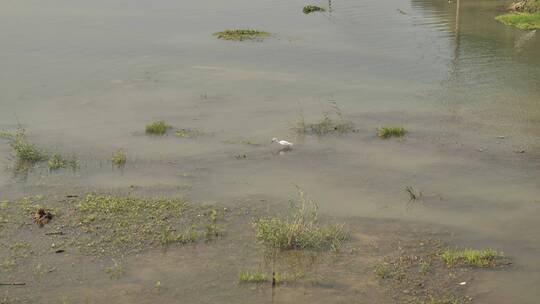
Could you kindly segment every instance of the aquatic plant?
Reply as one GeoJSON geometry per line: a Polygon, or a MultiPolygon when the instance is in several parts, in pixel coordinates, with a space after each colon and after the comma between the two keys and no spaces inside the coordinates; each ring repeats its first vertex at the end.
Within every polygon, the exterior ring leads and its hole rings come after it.
{"type": "Polygon", "coordinates": [[[259,271],[240,271],[238,277],[239,282],[244,283],[260,283],[267,282],[270,280],[268,276],[263,272],[259,271]]]}
{"type": "Polygon", "coordinates": [[[23,162],[34,163],[46,160],[48,155],[41,149],[34,144],[27,142],[24,133],[17,135],[12,141],[11,139],[10,145],[16,156],[18,160],[23,162]]]}
{"type": "Polygon", "coordinates": [[[325,250],[323,249],[337,250],[343,241],[347,239],[348,235],[344,230],[343,225],[338,225],[320,226],[318,220],[318,207],[316,203],[307,197],[303,191],[298,187],[299,197],[299,201],[291,201],[292,216],[285,218],[274,217],[259,219],[253,225],[256,231],[256,238],[267,246],[284,250],[293,249],[308,249],[325,250]]]}
{"type": "Polygon", "coordinates": [[[115,260],[113,260],[113,265],[109,266],[104,269],[106,273],[108,273],[111,279],[119,279],[125,272],[125,270],[123,264],[115,260]]]}
{"type": "Polygon", "coordinates": [[[74,169],[78,168],[79,166],[78,160],[74,157],[70,159],[68,159],[64,158],[61,154],[57,153],[55,153],[49,158],[48,162],[48,166],[50,170],[57,170],[63,168],[70,167],[74,169]]]}
{"type": "Polygon", "coordinates": [[[467,266],[484,267],[492,267],[497,266],[497,260],[498,260],[504,257],[504,254],[491,249],[476,250],[470,249],[457,250],[453,249],[446,249],[440,255],[442,259],[448,266],[463,265],[467,266]]]}
{"type": "Polygon", "coordinates": [[[112,157],[111,159],[112,163],[118,167],[122,167],[126,164],[127,160],[127,156],[123,149],[118,149],[112,153],[112,157]]]}
{"type": "Polygon", "coordinates": [[[256,30],[250,29],[236,29],[234,30],[228,30],[217,32],[213,34],[215,36],[219,39],[236,41],[253,40],[262,40],[266,38],[270,37],[270,33],[263,31],[256,30]]]}
{"type": "Polygon", "coordinates": [[[540,29],[540,12],[535,13],[519,12],[514,12],[506,14],[497,16],[495,19],[500,22],[506,25],[513,26],[525,30],[529,30],[540,29]]]}
{"type": "Polygon", "coordinates": [[[305,7],[304,5],[303,12],[305,14],[309,14],[313,12],[323,12],[326,10],[322,7],[321,7],[313,5],[306,5],[305,7]]]}
{"type": "Polygon", "coordinates": [[[378,129],[378,137],[386,139],[392,137],[403,137],[407,132],[403,127],[399,126],[383,126],[378,129]]]}
{"type": "Polygon", "coordinates": [[[176,130],[175,135],[181,137],[186,138],[190,138],[195,137],[201,134],[201,132],[195,129],[183,128],[179,128],[177,129],[176,130]]]}
{"type": "Polygon", "coordinates": [[[422,192],[416,190],[414,187],[410,186],[406,186],[405,188],[405,192],[408,194],[409,198],[409,202],[413,202],[422,198],[423,196],[422,192]]]}
{"type": "Polygon", "coordinates": [[[167,131],[167,130],[171,128],[165,121],[161,120],[160,121],[156,121],[146,125],[145,129],[145,133],[147,134],[156,135],[164,135],[167,131]]]}
{"type": "Polygon", "coordinates": [[[329,105],[331,109],[331,113],[324,113],[322,120],[316,123],[306,123],[305,120],[304,115],[300,112],[298,121],[296,125],[293,129],[296,133],[300,135],[313,134],[321,136],[328,134],[344,134],[349,132],[354,131],[353,124],[349,121],[345,119],[338,105],[334,102],[330,102],[329,105]],[[334,118],[330,117],[333,116],[334,118]]]}
{"type": "Polygon", "coordinates": [[[260,271],[240,271],[238,277],[238,281],[241,283],[258,283],[271,282],[274,284],[279,284],[290,283],[295,282],[303,278],[306,275],[302,272],[292,273],[287,273],[273,272],[272,276],[268,275],[264,272],[260,271]]]}

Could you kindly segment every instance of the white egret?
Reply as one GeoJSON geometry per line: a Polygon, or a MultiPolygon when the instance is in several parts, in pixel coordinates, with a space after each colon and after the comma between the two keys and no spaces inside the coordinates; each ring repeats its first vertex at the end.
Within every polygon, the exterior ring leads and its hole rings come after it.
{"type": "Polygon", "coordinates": [[[282,146],[284,150],[288,150],[293,148],[292,147],[294,144],[285,140],[280,140],[276,138],[273,138],[272,141],[272,143],[276,143],[282,146]]]}

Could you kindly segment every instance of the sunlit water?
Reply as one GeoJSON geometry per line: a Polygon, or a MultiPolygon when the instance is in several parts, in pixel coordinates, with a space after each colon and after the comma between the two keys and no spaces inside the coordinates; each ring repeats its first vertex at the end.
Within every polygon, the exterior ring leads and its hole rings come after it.
{"type": "Polygon", "coordinates": [[[515,259],[516,267],[511,271],[498,273],[478,287],[483,303],[537,303],[540,296],[537,287],[540,282],[540,173],[540,35],[507,27],[493,20],[505,4],[501,1],[475,1],[449,2],[445,0],[337,1],[314,3],[331,8],[325,14],[303,15],[301,9],[305,2],[293,0],[251,1],[101,1],[5,1],[0,2],[0,128],[15,129],[19,120],[27,130],[31,139],[50,150],[77,154],[81,162],[80,171],[51,173],[41,166],[26,175],[13,175],[8,144],[0,145],[2,170],[0,177],[3,195],[11,197],[72,187],[104,189],[134,185],[183,192],[193,200],[229,202],[250,195],[270,196],[285,200],[294,194],[294,184],[298,184],[319,201],[323,211],[343,216],[389,217],[441,224],[456,232],[456,242],[467,247],[496,247],[515,259]],[[302,113],[308,121],[320,119],[329,102],[337,102],[346,118],[354,122],[359,132],[344,137],[298,138],[289,131],[302,113]],[[144,137],[144,124],[160,118],[175,126],[200,129],[204,134],[194,139],[144,137]],[[211,33],[228,28],[256,28],[276,34],[264,42],[232,42],[216,40],[211,33]],[[403,124],[411,132],[405,140],[382,141],[373,136],[380,124],[403,124]],[[124,170],[113,170],[108,160],[116,148],[126,149],[129,163],[124,170]],[[409,208],[403,187],[410,184],[425,193],[425,202],[409,208]],[[296,142],[294,151],[280,156],[269,142],[275,136],[296,142]],[[246,137],[260,145],[252,146],[229,143],[246,137]],[[246,153],[247,159],[234,158],[246,153]]]}

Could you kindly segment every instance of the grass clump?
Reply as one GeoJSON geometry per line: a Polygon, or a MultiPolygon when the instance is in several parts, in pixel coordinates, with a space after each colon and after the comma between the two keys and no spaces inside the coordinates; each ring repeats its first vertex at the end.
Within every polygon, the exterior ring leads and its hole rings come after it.
{"type": "Polygon", "coordinates": [[[46,160],[48,155],[41,149],[34,144],[27,142],[25,134],[25,129],[19,128],[17,132],[5,133],[4,134],[10,141],[10,145],[15,154],[17,160],[21,162],[34,163],[46,160]]]}
{"type": "Polygon", "coordinates": [[[513,26],[525,30],[529,30],[540,29],[540,12],[533,13],[523,12],[514,12],[498,16],[494,19],[506,25],[513,26]]]}
{"type": "Polygon", "coordinates": [[[63,168],[70,167],[74,169],[78,168],[79,166],[78,160],[74,157],[70,159],[66,159],[61,155],[57,153],[55,153],[49,158],[48,162],[48,166],[50,170],[57,170],[63,168]]]}
{"type": "Polygon", "coordinates": [[[183,128],[177,128],[175,134],[176,136],[184,138],[192,138],[200,135],[201,133],[201,132],[195,129],[183,128]]]}
{"type": "Polygon", "coordinates": [[[306,5],[305,7],[304,5],[303,12],[305,14],[309,14],[315,12],[323,12],[326,10],[322,7],[321,7],[313,5],[306,5]]]}
{"type": "Polygon", "coordinates": [[[403,127],[399,126],[383,126],[378,129],[378,137],[386,139],[392,137],[403,137],[407,132],[403,127]]]}
{"type": "Polygon", "coordinates": [[[497,266],[497,261],[505,256],[503,254],[492,249],[475,250],[471,249],[457,250],[449,249],[445,249],[441,254],[441,259],[445,262],[447,266],[463,265],[467,266],[482,267],[493,267],[497,266]]]}
{"type": "Polygon", "coordinates": [[[233,30],[227,30],[219,32],[212,34],[219,39],[235,41],[254,40],[262,40],[269,37],[270,33],[263,31],[248,29],[237,29],[233,30]]]}
{"type": "Polygon", "coordinates": [[[318,207],[316,203],[307,197],[301,189],[297,189],[300,197],[298,201],[291,202],[292,215],[287,218],[280,218],[276,217],[260,219],[253,224],[256,231],[256,238],[267,246],[284,250],[295,249],[306,249],[325,250],[323,249],[337,250],[343,241],[347,240],[348,236],[344,230],[343,225],[320,226],[318,222],[318,207]]]}
{"type": "Polygon", "coordinates": [[[111,159],[112,163],[118,167],[122,167],[126,164],[127,160],[127,156],[123,149],[119,149],[112,153],[112,157],[111,159]]]}
{"type": "Polygon", "coordinates": [[[120,263],[115,260],[113,260],[113,265],[109,266],[104,269],[106,273],[108,273],[111,279],[119,279],[125,272],[125,270],[123,264],[120,263]]]}
{"type": "Polygon", "coordinates": [[[161,120],[160,121],[156,121],[146,125],[145,129],[145,133],[147,134],[156,135],[164,135],[167,131],[167,130],[171,128],[165,121],[161,120]]]}
{"type": "Polygon", "coordinates": [[[270,281],[270,277],[263,272],[259,271],[241,271],[238,276],[238,279],[240,283],[259,283],[268,282],[270,281]]]}

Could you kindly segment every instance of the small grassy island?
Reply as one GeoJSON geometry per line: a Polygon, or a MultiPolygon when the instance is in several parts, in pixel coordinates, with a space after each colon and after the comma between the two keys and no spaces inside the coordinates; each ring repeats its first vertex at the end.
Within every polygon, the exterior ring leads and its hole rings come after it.
{"type": "Polygon", "coordinates": [[[524,0],[522,1],[514,2],[509,8],[510,12],[496,17],[496,21],[497,20],[507,25],[514,26],[520,29],[529,30],[540,29],[540,0],[524,0]]]}
{"type": "Polygon", "coordinates": [[[214,33],[213,35],[220,39],[226,40],[237,41],[251,40],[260,41],[270,36],[270,33],[263,31],[254,30],[250,29],[236,29],[234,30],[227,30],[219,32],[214,33]]]}

